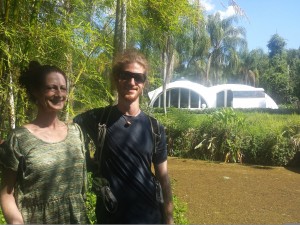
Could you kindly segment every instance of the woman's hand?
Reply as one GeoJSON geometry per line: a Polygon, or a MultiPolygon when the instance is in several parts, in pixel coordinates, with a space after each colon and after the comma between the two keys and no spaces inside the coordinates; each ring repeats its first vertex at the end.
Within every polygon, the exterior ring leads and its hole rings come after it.
{"type": "Polygon", "coordinates": [[[16,182],[17,174],[17,173],[9,169],[4,169],[2,172],[2,176],[0,194],[0,201],[3,214],[5,219],[8,224],[23,224],[24,222],[21,214],[16,204],[16,203],[14,195],[14,187],[16,182]]]}

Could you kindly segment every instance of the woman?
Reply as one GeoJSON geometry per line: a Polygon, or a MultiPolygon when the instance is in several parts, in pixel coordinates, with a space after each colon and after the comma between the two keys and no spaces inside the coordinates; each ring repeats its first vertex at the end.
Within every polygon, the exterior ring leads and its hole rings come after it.
{"type": "Polygon", "coordinates": [[[16,224],[26,223],[37,224],[45,223],[50,224],[62,224],[89,223],[85,207],[84,198],[86,183],[85,157],[85,151],[83,143],[83,137],[80,128],[74,124],[67,124],[59,120],[58,113],[63,109],[67,96],[67,81],[65,73],[55,66],[43,65],[43,66],[36,62],[31,62],[28,69],[22,73],[19,80],[21,85],[24,86],[30,99],[34,101],[38,109],[36,118],[30,123],[16,129],[10,134],[9,138],[5,143],[5,147],[0,149],[0,163],[4,167],[0,194],[2,210],[7,223],[16,224]]]}

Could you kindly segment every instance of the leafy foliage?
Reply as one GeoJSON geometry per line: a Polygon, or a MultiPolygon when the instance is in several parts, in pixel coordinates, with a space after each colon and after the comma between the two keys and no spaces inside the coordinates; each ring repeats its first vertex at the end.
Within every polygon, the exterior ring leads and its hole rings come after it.
{"type": "Polygon", "coordinates": [[[286,43],[284,39],[277,34],[274,34],[269,41],[267,45],[267,46],[269,49],[269,55],[272,59],[275,55],[281,55],[283,52],[286,45],[286,43]]]}
{"type": "Polygon", "coordinates": [[[186,213],[188,209],[186,204],[180,201],[180,199],[175,195],[173,195],[174,214],[174,223],[177,224],[189,224],[189,223],[186,217],[186,213]]]}
{"type": "Polygon", "coordinates": [[[0,208],[0,222],[1,224],[5,224],[5,220],[1,210],[0,208]]]}
{"type": "Polygon", "coordinates": [[[90,173],[88,173],[88,192],[86,194],[86,206],[89,219],[91,223],[92,224],[96,224],[97,221],[95,213],[96,203],[97,198],[95,194],[91,191],[92,185],[92,174],[90,173]]]}
{"type": "MultiPolygon", "coordinates": [[[[270,165],[281,166],[290,165],[295,160],[296,154],[299,150],[299,135],[300,131],[299,114],[284,115],[276,114],[285,111],[279,110],[272,113],[268,112],[254,112],[240,110],[224,109],[218,109],[213,112],[204,110],[200,114],[182,111],[177,110],[178,115],[171,118],[171,116],[164,117],[157,114],[159,118],[166,127],[169,141],[170,154],[183,157],[216,161],[224,161],[226,153],[231,152],[233,156],[239,151],[243,153],[244,157],[243,162],[251,164],[270,165]],[[188,120],[186,128],[183,120],[179,123],[178,117],[188,120]]],[[[235,157],[234,161],[238,161],[235,157]]]]}
{"type": "Polygon", "coordinates": [[[266,92],[270,94],[278,104],[287,103],[291,103],[292,88],[289,76],[288,75],[288,67],[286,61],[279,56],[277,55],[278,56],[274,56],[270,62],[274,65],[271,67],[263,74],[262,75],[260,79],[260,84],[265,88],[266,92]]]}
{"type": "Polygon", "coordinates": [[[245,119],[242,115],[237,113],[231,108],[226,108],[215,112],[208,116],[207,124],[201,129],[200,127],[200,132],[202,135],[203,140],[193,149],[207,152],[210,160],[222,160],[225,154],[229,152],[233,155],[236,155],[237,152],[240,151],[242,143],[241,138],[243,134],[239,131],[242,129],[245,124],[245,119]]]}

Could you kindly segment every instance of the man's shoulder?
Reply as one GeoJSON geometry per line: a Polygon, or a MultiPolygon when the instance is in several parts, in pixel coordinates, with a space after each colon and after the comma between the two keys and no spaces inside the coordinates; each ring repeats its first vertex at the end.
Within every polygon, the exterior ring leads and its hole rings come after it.
{"type": "Polygon", "coordinates": [[[109,113],[111,109],[114,106],[109,106],[111,105],[103,107],[95,108],[91,109],[79,114],[78,115],[74,117],[73,121],[76,123],[83,124],[81,123],[92,122],[90,123],[99,122],[104,116],[105,118],[105,114],[109,113]]]}
{"type": "Polygon", "coordinates": [[[145,116],[152,120],[158,120],[154,117],[155,116],[147,112],[143,111],[142,112],[144,115],[145,116]]]}
{"type": "Polygon", "coordinates": [[[94,108],[86,111],[78,115],[97,115],[102,112],[107,108],[110,106],[106,106],[104,107],[94,108]]]}
{"type": "Polygon", "coordinates": [[[108,107],[110,106],[104,106],[106,107],[102,107],[90,109],[75,116],[75,118],[86,117],[96,117],[103,112],[104,112],[104,110],[108,107]]]}
{"type": "Polygon", "coordinates": [[[162,132],[164,132],[164,127],[157,118],[154,117],[154,116],[144,112],[144,114],[147,119],[150,123],[149,122],[151,129],[153,135],[154,133],[154,135],[159,137],[160,138],[162,132]]]}
{"type": "Polygon", "coordinates": [[[155,118],[155,116],[149,114],[144,112],[144,113],[148,118],[150,121],[152,126],[163,127],[163,126],[157,118],[155,118]]]}

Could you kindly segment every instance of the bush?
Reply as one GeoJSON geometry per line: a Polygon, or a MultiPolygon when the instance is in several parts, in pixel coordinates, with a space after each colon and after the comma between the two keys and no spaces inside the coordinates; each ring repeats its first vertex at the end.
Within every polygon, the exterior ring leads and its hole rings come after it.
{"type": "Polygon", "coordinates": [[[175,195],[173,195],[174,214],[174,223],[177,224],[189,224],[189,223],[186,216],[187,208],[187,204],[180,201],[178,197],[175,195]]]}
{"type": "Polygon", "coordinates": [[[96,195],[91,191],[92,185],[92,174],[90,173],[88,173],[88,191],[86,195],[86,206],[89,219],[91,223],[92,224],[96,224],[97,220],[96,219],[95,211],[96,203],[96,195]]]}
{"type": "Polygon", "coordinates": [[[5,224],[6,222],[2,213],[2,211],[0,208],[0,224],[5,224]]]}
{"type": "Polygon", "coordinates": [[[287,114],[287,111],[275,110],[245,110],[247,109],[240,110],[229,108],[219,109],[202,110],[201,112],[171,109],[166,116],[161,113],[154,114],[166,127],[168,139],[168,146],[170,150],[170,155],[199,159],[217,161],[224,161],[225,155],[229,152],[233,156],[233,162],[237,161],[237,153],[240,152],[245,156],[243,162],[254,164],[278,166],[282,166],[291,165],[291,160],[293,160],[293,165],[297,164],[295,156],[299,151],[300,139],[300,115],[296,114],[287,114]]]}
{"type": "Polygon", "coordinates": [[[183,157],[185,150],[189,149],[193,147],[197,144],[197,139],[191,139],[195,134],[197,128],[194,124],[201,124],[205,118],[197,115],[194,112],[185,110],[169,109],[170,111],[166,116],[162,113],[155,113],[155,117],[165,126],[168,144],[169,155],[179,157],[183,157]]]}

